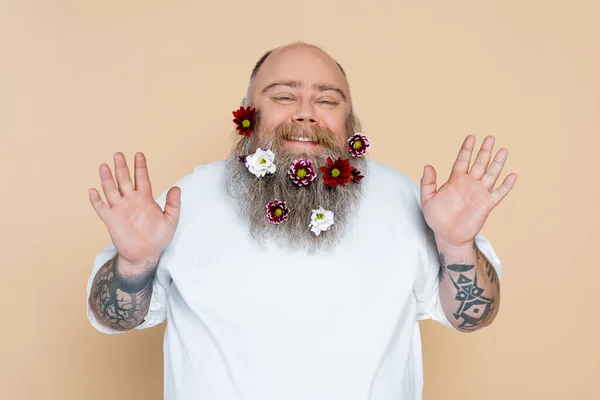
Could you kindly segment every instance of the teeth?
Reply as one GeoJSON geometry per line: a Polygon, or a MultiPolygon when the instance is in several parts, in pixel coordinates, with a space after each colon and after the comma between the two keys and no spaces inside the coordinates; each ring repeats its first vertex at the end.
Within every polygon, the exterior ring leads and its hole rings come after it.
{"type": "Polygon", "coordinates": [[[304,137],[300,137],[294,136],[296,137],[291,137],[290,140],[305,142],[312,142],[314,141],[309,138],[304,137]]]}

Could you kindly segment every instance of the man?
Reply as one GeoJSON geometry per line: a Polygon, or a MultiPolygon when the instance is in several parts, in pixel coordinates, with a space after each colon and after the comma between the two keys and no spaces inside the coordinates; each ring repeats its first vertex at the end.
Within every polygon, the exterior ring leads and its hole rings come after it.
{"type": "Polygon", "coordinates": [[[470,168],[475,139],[471,135],[464,141],[448,182],[437,188],[435,169],[426,165],[420,187],[402,174],[364,157],[370,141],[362,135],[344,71],[329,55],[314,46],[296,43],[265,54],[253,70],[244,106],[234,114],[240,136],[228,160],[196,167],[154,202],[144,155],[135,154],[135,183],[131,181],[124,155],[115,153],[115,181],[107,164],[100,165],[101,184],[106,198],[105,204],[96,189],[90,189],[90,201],[110,232],[112,242],[96,258],[88,286],[88,317],[97,330],[108,333],[147,328],[168,319],[164,340],[165,399],[310,399],[379,400],[422,398],[422,360],[418,320],[431,318],[465,333],[490,325],[499,309],[500,263],[488,240],[478,234],[492,209],[508,194],[517,179],[512,173],[494,190],[508,153],[503,148],[492,158],[494,139],[487,137],[470,168]]]}

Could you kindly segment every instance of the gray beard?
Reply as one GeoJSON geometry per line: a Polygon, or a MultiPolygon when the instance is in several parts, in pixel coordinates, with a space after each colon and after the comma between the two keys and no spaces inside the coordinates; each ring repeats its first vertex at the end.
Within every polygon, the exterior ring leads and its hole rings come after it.
{"type": "MultiPolygon", "coordinates": [[[[347,150],[346,143],[333,143],[327,136],[332,134],[322,130],[317,136],[325,138],[321,143],[324,148],[317,152],[290,152],[283,149],[283,138],[299,134],[292,126],[277,128],[267,142],[258,142],[256,133],[249,137],[240,137],[226,161],[224,184],[227,192],[237,202],[240,218],[248,224],[252,237],[263,244],[269,241],[290,251],[302,251],[312,253],[332,250],[344,235],[357,212],[362,196],[362,183],[348,183],[343,187],[338,186],[333,188],[326,186],[319,167],[326,165],[327,156],[336,161],[339,157],[350,159],[350,164],[368,179],[367,170],[367,161],[364,157],[352,157],[347,150]],[[239,157],[254,153],[258,147],[272,150],[275,155],[276,172],[259,179],[250,173],[239,157]],[[288,170],[294,160],[301,158],[312,160],[316,173],[316,177],[309,185],[297,186],[289,177],[288,170]],[[318,236],[310,231],[309,224],[312,211],[320,207],[335,212],[335,223],[329,230],[321,232],[318,236]],[[285,201],[290,211],[288,220],[280,224],[274,224],[268,221],[266,204],[276,199],[285,201]]],[[[347,136],[350,137],[360,129],[357,119],[353,114],[346,123],[347,136]]]]}

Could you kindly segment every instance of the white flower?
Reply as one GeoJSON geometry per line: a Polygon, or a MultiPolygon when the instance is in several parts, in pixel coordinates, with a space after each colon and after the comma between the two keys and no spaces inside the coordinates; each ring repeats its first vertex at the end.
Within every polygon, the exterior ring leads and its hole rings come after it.
{"type": "Polygon", "coordinates": [[[245,164],[249,171],[253,174],[258,178],[261,178],[268,174],[273,174],[276,170],[276,166],[274,163],[275,154],[272,151],[267,149],[258,148],[255,153],[247,156],[245,160],[245,164]]]}
{"type": "Polygon", "coordinates": [[[331,211],[325,210],[321,207],[316,210],[312,210],[312,213],[309,226],[314,234],[318,236],[321,232],[329,229],[334,223],[334,217],[335,213],[331,211]]]}

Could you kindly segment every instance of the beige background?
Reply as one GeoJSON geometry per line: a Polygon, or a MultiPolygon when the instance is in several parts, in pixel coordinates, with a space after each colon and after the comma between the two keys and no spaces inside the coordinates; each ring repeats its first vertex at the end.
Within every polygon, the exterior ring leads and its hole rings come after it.
{"type": "Polygon", "coordinates": [[[424,164],[432,163],[445,180],[462,139],[468,134],[497,136],[498,145],[510,149],[507,172],[517,172],[520,177],[513,192],[492,214],[483,232],[491,240],[504,264],[502,307],[493,327],[465,336],[431,322],[424,323],[425,399],[600,399],[598,272],[600,201],[598,154],[600,126],[600,1],[389,1],[385,2],[315,1],[254,1],[63,0],[0,0],[0,172],[1,270],[0,399],[162,399],[162,335],[164,327],[117,336],[101,335],[88,324],[85,313],[85,288],[95,254],[107,244],[109,236],[87,200],[88,187],[99,187],[97,167],[122,150],[130,161],[137,150],[147,155],[156,195],[199,164],[222,158],[227,154],[233,128],[231,111],[239,105],[252,65],[265,50],[298,39],[321,45],[342,63],[348,73],[357,111],[373,144],[371,155],[418,180],[424,164]]]}

